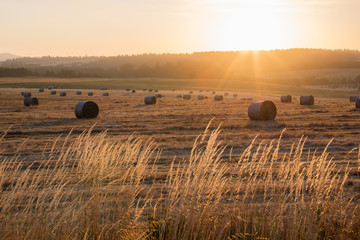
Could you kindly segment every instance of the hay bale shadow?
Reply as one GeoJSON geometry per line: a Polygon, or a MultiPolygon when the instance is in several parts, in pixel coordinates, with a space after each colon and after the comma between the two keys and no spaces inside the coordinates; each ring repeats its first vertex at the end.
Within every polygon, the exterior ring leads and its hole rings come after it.
{"type": "Polygon", "coordinates": [[[248,120],[245,126],[245,128],[252,129],[256,129],[260,128],[265,129],[281,129],[286,128],[286,124],[278,122],[279,121],[273,120],[264,121],[258,120],[248,120]]]}

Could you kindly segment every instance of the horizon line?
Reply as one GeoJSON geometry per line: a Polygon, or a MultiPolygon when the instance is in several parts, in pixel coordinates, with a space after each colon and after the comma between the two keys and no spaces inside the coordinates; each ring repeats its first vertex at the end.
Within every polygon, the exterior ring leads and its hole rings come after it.
{"type": "Polygon", "coordinates": [[[13,55],[18,57],[12,59],[21,58],[41,58],[45,57],[60,58],[67,58],[75,57],[80,58],[103,57],[115,57],[130,56],[153,55],[189,55],[197,53],[208,53],[212,52],[219,53],[228,53],[233,52],[231,53],[242,52],[267,52],[276,51],[299,50],[314,50],[337,51],[352,51],[359,52],[360,49],[340,48],[284,48],[280,49],[255,49],[233,50],[209,50],[203,51],[181,52],[154,52],[132,53],[128,54],[106,55],[87,55],[89,54],[81,55],[41,55],[25,56],[15,54],[8,52],[1,52],[0,54],[8,54],[13,55]]]}

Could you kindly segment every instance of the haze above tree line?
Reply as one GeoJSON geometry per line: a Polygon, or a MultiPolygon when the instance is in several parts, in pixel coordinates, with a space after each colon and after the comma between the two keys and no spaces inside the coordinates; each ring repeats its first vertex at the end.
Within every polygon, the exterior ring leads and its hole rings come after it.
{"type": "MultiPolygon", "coordinates": [[[[137,78],[142,77],[204,79],[219,79],[244,80],[254,78],[264,78],[267,74],[297,71],[323,69],[359,69],[359,77],[360,75],[360,52],[356,50],[299,49],[288,49],[286,50],[254,51],[234,51],[222,52],[218,51],[206,52],[196,52],[189,54],[151,54],[127,55],[108,57],[97,57],[93,56],[89,57],[54,57],[48,56],[36,58],[32,57],[22,57],[5,61],[0,63],[0,77],[24,77],[28,76],[80,78],[88,77],[109,78],[137,78]]],[[[327,81],[323,79],[316,79],[316,82],[311,78],[308,82],[321,84],[327,81]]],[[[358,81],[358,78],[346,79],[349,81],[358,81]]]]}

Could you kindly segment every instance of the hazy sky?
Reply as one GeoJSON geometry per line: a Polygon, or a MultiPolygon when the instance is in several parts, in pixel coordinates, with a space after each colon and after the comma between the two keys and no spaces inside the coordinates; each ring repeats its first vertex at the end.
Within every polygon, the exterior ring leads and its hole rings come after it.
{"type": "Polygon", "coordinates": [[[24,56],[41,56],[48,55],[57,56],[110,55],[146,53],[186,52],[218,50],[272,49],[281,48],[337,48],[360,49],[360,0],[125,0],[0,0],[0,52],[7,52],[24,56]]]}

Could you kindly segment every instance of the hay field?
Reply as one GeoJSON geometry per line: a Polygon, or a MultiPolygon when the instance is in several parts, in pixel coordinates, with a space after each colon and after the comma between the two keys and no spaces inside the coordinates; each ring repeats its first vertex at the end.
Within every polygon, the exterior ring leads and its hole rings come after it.
{"type": "Polygon", "coordinates": [[[133,94],[122,89],[108,90],[110,97],[102,97],[102,90],[93,90],[94,96],[87,96],[88,90],[82,89],[82,96],[75,95],[76,89],[56,89],[67,93],[66,97],[50,95],[50,89],[40,94],[36,88],[0,88],[0,124],[2,133],[7,130],[1,142],[2,163],[0,168],[2,189],[0,212],[0,220],[4,227],[0,235],[10,238],[43,238],[124,239],[146,238],[151,239],[232,239],[285,238],[289,239],[352,238],[360,237],[359,200],[360,186],[359,161],[360,127],[358,120],[360,113],[348,99],[349,91],[337,92],[333,99],[313,90],[315,106],[299,106],[299,95],[293,95],[296,99],[290,104],[280,103],[279,98],[283,91],[215,90],[217,94],[230,93],[220,102],[215,102],[213,92],[194,90],[191,100],[177,99],[175,95],[188,93],[188,89],[174,91],[159,90],[165,97],[159,99],[156,105],[144,105],[144,97],[155,94],[139,89],[133,94]],[[252,101],[271,100],[277,105],[278,114],[275,121],[265,122],[249,121],[246,110],[252,101]],[[74,108],[78,101],[96,101],[101,111],[96,119],[75,119],[74,108]],[[27,90],[40,100],[40,106],[25,107],[20,92],[27,90]],[[197,100],[198,94],[206,95],[209,99],[197,100]],[[80,134],[91,129],[91,134],[80,134]]]}

